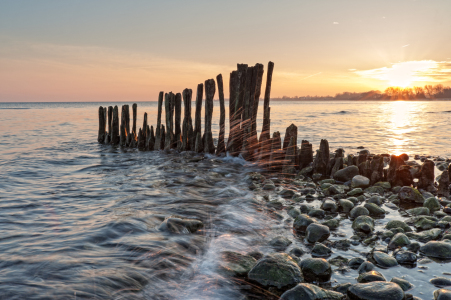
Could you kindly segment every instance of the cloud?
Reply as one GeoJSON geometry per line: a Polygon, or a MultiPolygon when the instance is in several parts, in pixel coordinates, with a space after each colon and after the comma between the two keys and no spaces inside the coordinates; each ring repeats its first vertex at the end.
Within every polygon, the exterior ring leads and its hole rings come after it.
{"type": "Polygon", "coordinates": [[[338,25],[340,23],[336,22],[333,22],[334,25],[338,25]]]}
{"type": "Polygon", "coordinates": [[[409,44],[402,46],[403,48],[406,47],[410,46],[410,44],[409,44]]]}
{"type": "Polygon", "coordinates": [[[386,81],[393,85],[407,86],[414,82],[442,82],[451,81],[451,61],[443,61],[424,60],[420,61],[411,61],[394,63],[389,67],[385,67],[367,70],[353,71],[361,77],[386,81]]]}

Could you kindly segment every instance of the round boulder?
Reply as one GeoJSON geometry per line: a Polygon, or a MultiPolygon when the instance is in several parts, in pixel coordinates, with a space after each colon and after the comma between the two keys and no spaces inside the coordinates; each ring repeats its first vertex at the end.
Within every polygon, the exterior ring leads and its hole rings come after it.
{"type": "Polygon", "coordinates": [[[420,252],[426,256],[441,259],[451,259],[451,243],[444,242],[440,241],[430,241],[424,245],[420,248],[420,252]]]}
{"type": "Polygon", "coordinates": [[[351,185],[352,188],[366,188],[370,186],[370,179],[366,177],[359,175],[357,175],[352,178],[351,185]]]}
{"type": "Polygon", "coordinates": [[[325,299],[332,300],[339,300],[343,298],[343,294],[333,291],[323,289],[315,285],[306,283],[302,283],[287,291],[281,296],[280,300],[300,300],[298,299],[307,300],[321,300],[325,299]]]}
{"type": "Polygon", "coordinates": [[[325,259],[319,258],[308,258],[303,260],[300,265],[305,281],[310,282],[326,282],[330,280],[332,273],[331,267],[329,263],[325,259]]]}
{"type": "Polygon", "coordinates": [[[345,182],[352,180],[353,177],[359,175],[359,168],[356,166],[350,166],[343,169],[339,170],[333,175],[334,179],[338,181],[345,182]]]}
{"type": "Polygon", "coordinates": [[[388,282],[382,282],[378,281],[380,282],[375,282],[356,284],[352,286],[348,289],[347,295],[350,300],[379,300],[383,299],[396,300],[403,300],[405,296],[404,292],[397,284],[388,282]]]}
{"type": "Polygon", "coordinates": [[[306,240],[310,243],[322,242],[326,240],[330,235],[330,231],[328,227],[327,226],[316,223],[312,223],[307,227],[306,232],[306,240]]]}

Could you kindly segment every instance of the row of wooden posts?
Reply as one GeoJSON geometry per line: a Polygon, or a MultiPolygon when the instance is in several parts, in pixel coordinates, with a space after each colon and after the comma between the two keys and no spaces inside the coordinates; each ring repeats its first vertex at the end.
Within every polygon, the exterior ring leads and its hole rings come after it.
{"type": "Polygon", "coordinates": [[[123,105],[121,111],[121,119],[119,123],[119,110],[117,106],[99,107],[99,123],[98,142],[143,150],[163,150],[176,149],[180,151],[191,151],[222,155],[228,154],[234,156],[241,155],[245,160],[258,162],[262,166],[269,169],[282,171],[291,174],[309,165],[313,160],[312,145],[307,141],[302,141],[301,148],[297,147],[297,127],[293,124],[287,128],[283,143],[279,131],[274,132],[271,139],[270,130],[270,101],[271,85],[274,66],[274,62],[268,62],[263,108],[263,122],[260,137],[257,136],[257,117],[264,71],[264,66],[260,64],[249,66],[245,64],[237,64],[237,70],[230,72],[229,96],[229,120],[230,128],[227,143],[225,139],[225,114],[223,80],[221,73],[216,78],[216,84],[214,78],[207,80],[197,86],[195,114],[194,125],[191,114],[192,89],[186,89],[180,94],[160,92],[158,100],[158,111],[156,128],[148,124],[147,113],[144,113],[143,127],[137,130],[136,122],[137,118],[137,104],[132,104],[133,123],[130,129],[130,111],[128,105],[123,105]],[[213,99],[216,91],[216,85],[218,89],[220,108],[219,135],[215,146],[212,134],[213,99]],[[204,133],[201,132],[201,114],[204,88],[205,86],[205,100],[204,133]],[[184,119],[181,123],[181,114],[182,98],[184,105],[184,119]],[[163,104],[165,111],[165,125],[161,123],[163,104]]]}

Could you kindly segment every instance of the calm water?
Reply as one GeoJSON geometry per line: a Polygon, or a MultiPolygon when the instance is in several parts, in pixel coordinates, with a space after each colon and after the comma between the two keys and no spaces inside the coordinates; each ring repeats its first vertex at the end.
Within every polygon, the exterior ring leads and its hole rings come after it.
{"type": "MultiPolygon", "coordinates": [[[[97,144],[97,109],[100,103],[0,103],[0,299],[232,299],[241,297],[234,284],[215,272],[220,251],[225,249],[243,252],[258,250],[267,253],[273,251],[265,246],[270,238],[278,234],[290,235],[295,244],[301,245],[284,223],[261,211],[262,199],[248,192],[245,175],[253,168],[237,158],[218,159],[213,157],[196,163],[188,156],[153,152],[126,151],[97,144]],[[164,234],[157,229],[163,219],[172,214],[204,220],[205,227],[199,234],[185,235],[164,234]]],[[[436,155],[451,157],[450,122],[451,102],[344,102],[273,102],[271,106],[271,130],[283,132],[291,122],[299,127],[299,142],[306,138],[317,148],[321,138],[328,138],[332,148],[344,147],[348,153],[355,153],[360,145],[375,153],[399,153],[436,155]]],[[[419,273],[417,269],[409,275],[416,286],[412,293],[427,299],[434,288],[423,284],[433,275],[440,275],[450,266],[431,263],[428,267],[437,273],[419,273]]],[[[156,103],[138,103],[139,125],[145,110],[149,115],[150,123],[156,125],[156,103]]],[[[337,282],[353,281],[357,274],[349,273],[345,276],[336,273],[332,279],[337,282]]],[[[216,101],[213,120],[214,137],[218,132],[219,109],[216,101]]],[[[388,278],[407,273],[405,269],[395,268],[383,273],[388,278]]],[[[380,229],[390,217],[396,217],[398,212],[394,211],[385,219],[377,222],[380,229]]],[[[349,232],[339,232],[336,237],[348,236],[349,232]]],[[[346,256],[360,255],[354,251],[346,256]]]]}

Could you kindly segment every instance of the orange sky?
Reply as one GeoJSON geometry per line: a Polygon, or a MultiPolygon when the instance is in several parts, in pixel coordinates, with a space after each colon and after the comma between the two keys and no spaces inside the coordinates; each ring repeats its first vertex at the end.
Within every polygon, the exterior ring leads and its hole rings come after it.
{"type": "Polygon", "coordinates": [[[275,63],[272,97],[316,95],[332,95],[345,91],[359,92],[374,89],[382,90],[391,85],[409,86],[440,83],[451,86],[451,39],[451,20],[447,12],[451,11],[451,2],[445,1],[377,1],[344,0],[340,1],[280,1],[272,3],[257,1],[232,1],[224,3],[196,0],[189,3],[178,1],[163,3],[156,1],[136,1],[133,6],[124,2],[99,0],[95,4],[85,1],[56,4],[52,1],[28,2],[26,7],[20,1],[0,4],[0,101],[137,101],[156,100],[159,91],[181,92],[185,88],[195,89],[197,84],[222,73],[226,83],[225,92],[228,98],[228,75],[236,67],[236,63],[263,63],[266,67],[269,60],[275,63]]]}

